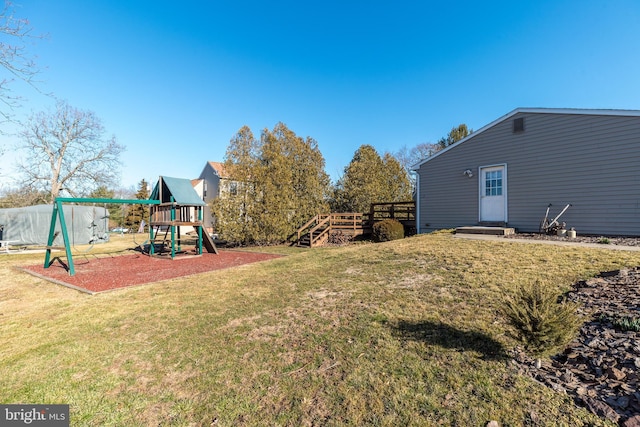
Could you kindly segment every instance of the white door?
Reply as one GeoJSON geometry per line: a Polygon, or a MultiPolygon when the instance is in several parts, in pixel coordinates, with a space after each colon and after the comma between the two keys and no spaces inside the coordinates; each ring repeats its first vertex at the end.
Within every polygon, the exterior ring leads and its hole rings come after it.
{"type": "Polygon", "coordinates": [[[481,168],[480,179],[480,222],[506,222],[506,169],[504,165],[496,166],[481,168]]]}

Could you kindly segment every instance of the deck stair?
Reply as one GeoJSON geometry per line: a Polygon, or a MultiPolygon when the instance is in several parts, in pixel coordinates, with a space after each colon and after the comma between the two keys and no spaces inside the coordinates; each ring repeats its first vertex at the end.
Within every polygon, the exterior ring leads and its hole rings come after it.
{"type": "Polygon", "coordinates": [[[314,217],[296,231],[291,237],[295,237],[293,244],[299,246],[314,247],[321,246],[327,243],[332,233],[339,233],[353,237],[370,232],[370,228],[364,219],[362,213],[332,213],[328,214],[319,214],[314,217]]]}
{"type": "Polygon", "coordinates": [[[331,235],[338,234],[354,237],[370,233],[374,223],[388,219],[395,219],[399,221],[405,226],[405,230],[415,230],[415,222],[416,204],[412,201],[407,202],[375,203],[371,204],[371,208],[368,213],[352,212],[333,213],[316,215],[290,236],[289,240],[293,240],[293,245],[311,247],[322,246],[328,242],[331,235]]]}
{"type": "Polygon", "coordinates": [[[327,243],[333,233],[354,237],[370,233],[374,223],[387,219],[395,219],[399,221],[409,230],[415,230],[415,216],[416,210],[414,201],[402,202],[377,203],[371,204],[369,213],[340,213],[320,214],[315,216],[290,236],[289,240],[293,240],[293,245],[309,247],[321,246],[327,243]]]}

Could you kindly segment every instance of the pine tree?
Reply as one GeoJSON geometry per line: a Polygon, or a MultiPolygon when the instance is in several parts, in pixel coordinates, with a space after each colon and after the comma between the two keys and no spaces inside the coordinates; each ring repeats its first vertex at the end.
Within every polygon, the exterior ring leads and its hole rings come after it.
{"type": "Polygon", "coordinates": [[[211,204],[211,209],[215,219],[215,231],[229,241],[242,244],[250,244],[256,242],[258,231],[256,221],[260,214],[257,208],[258,195],[256,191],[256,184],[259,161],[259,145],[249,127],[243,126],[231,140],[226,152],[224,166],[229,179],[226,185],[230,188],[223,188],[219,197],[213,200],[211,204]]]}
{"type": "Polygon", "coordinates": [[[315,215],[328,210],[328,199],[330,180],[324,169],[325,162],[319,150],[317,142],[310,137],[300,138],[283,123],[278,123],[273,130],[264,129],[260,141],[256,141],[249,128],[244,126],[231,141],[225,157],[225,168],[237,191],[233,194],[224,192],[212,204],[212,211],[216,217],[218,230],[225,239],[239,243],[278,243],[284,241],[303,223],[315,215]]]}
{"type": "Polygon", "coordinates": [[[383,159],[371,145],[363,145],[359,147],[349,165],[345,167],[344,174],[337,183],[334,191],[333,210],[341,212],[369,212],[371,203],[407,201],[411,199],[411,186],[407,172],[397,160],[390,154],[386,153],[383,159]]]}
{"type": "MultiPolygon", "coordinates": [[[[136,232],[142,221],[148,222],[149,214],[149,205],[136,204],[129,207],[125,220],[125,226],[136,232]]],[[[135,196],[136,199],[143,200],[147,200],[149,197],[149,193],[148,184],[144,178],[138,185],[138,190],[135,196]]]]}
{"type": "Polygon", "coordinates": [[[383,192],[384,202],[402,202],[412,200],[412,184],[406,169],[394,156],[387,152],[382,159],[384,165],[382,171],[384,176],[383,180],[386,184],[383,188],[383,192]]]}
{"type": "Polygon", "coordinates": [[[265,214],[260,218],[264,241],[275,242],[283,241],[301,225],[315,215],[328,210],[327,198],[330,186],[330,180],[324,169],[325,162],[316,141],[309,137],[305,139],[298,136],[283,123],[278,123],[272,131],[264,130],[262,136],[261,175],[260,187],[263,195],[261,203],[265,214]]]}
{"type": "MultiPolygon", "coordinates": [[[[122,224],[123,220],[122,209],[121,205],[115,204],[107,204],[106,207],[109,213],[109,219],[110,227],[113,227],[117,225],[122,224]]],[[[100,186],[88,195],[89,198],[96,198],[111,199],[115,198],[115,191],[107,189],[108,188],[104,186],[100,186]]]]}
{"type": "Polygon", "coordinates": [[[469,135],[474,131],[469,129],[464,123],[452,128],[446,137],[441,138],[438,142],[438,150],[441,150],[463,139],[469,135]]]}

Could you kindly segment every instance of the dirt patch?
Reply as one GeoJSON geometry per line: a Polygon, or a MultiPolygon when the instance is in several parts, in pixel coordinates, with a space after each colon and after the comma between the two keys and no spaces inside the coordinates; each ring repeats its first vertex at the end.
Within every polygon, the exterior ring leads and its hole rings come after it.
{"type": "Polygon", "coordinates": [[[19,267],[24,271],[50,281],[89,293],[95,293],[149,283],[237,266],[277,258],[281,255],[250,252],[232,251],[219,251],[218,255],[206,253],[199,256],[175,259],[160,259],[142,254],[124,255],[108,257],[74,258],[75,276],[69,276],[65,262],[57,259],[52,263],[50,267],[45,269],[42,264],[19,267]]]}

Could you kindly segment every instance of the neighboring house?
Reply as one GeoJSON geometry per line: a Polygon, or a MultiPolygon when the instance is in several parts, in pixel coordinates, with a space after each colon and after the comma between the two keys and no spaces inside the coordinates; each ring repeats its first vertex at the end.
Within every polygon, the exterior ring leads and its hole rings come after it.
{"type": "Polygon", "coordinates": [[[206,182],[202,179],[191,179],[191,184],[194,189],[200,198],[204,201],[203,194],[204,196],[204,182],[206,182]]]}
{"type": "Polygon", "coordinates": [[[233,190],[235,183],[229,180],[228,174],[225,172],[224,163],[208,161],[197,180],[194,180],[194,187],[201,198],[207,205],[204,210],[204,227],[211,232],[215,223],[215,219],[211,214],[209,203],[222,194],[233,190]]]}
{"type": "Polygon", "coordinates": [[[560,219],[569,228],[574,227],[579,234],[640,236],[640,111],[621,110],[545,109],[518,108],[414,166],[417,175],[417,232],[473,225],[507,225],[521,232],[537,232],[547,206],[551,203],[550,216],[555,216],[568,203],[573,204],[560,219]]]}

